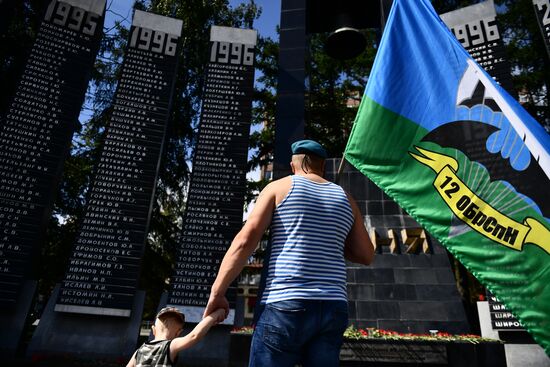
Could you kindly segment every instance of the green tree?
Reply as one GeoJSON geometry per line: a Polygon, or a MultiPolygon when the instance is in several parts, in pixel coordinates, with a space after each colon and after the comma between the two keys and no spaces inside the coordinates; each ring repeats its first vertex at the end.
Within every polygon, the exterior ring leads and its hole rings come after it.
{"type": "Polygon", "coordinates": [[[504,10],[497,17],[506,45],[506,54],[512,66],[512,79],[516,90],[521,97],[523,107],[550,132],[550,61],[542,34],[537,21],[533,5],[531,0],[496,0],[495,3],[504,10]]]}
{"type": "Polygon", "coordinates": [[[307,78],[306,83],[306,120],[305,135],[309,138],[316,140],[325,146],[330,157],[342,157],[358,108],[359,103],[364,92],[374,59],[377,45],[377,33],[372,30],[363,32],[368,43],[365,51],[356,58],[343,61],[329,57],[324,51],[324,43],[329,34],[316,34],[310,36],[309,56],[306,65],[307,78]]]}
{"type": "MultiPolygon", "coordinates": [[[[253,126],[249,141],[249,149],[252,153],[248,163],[248,169],[252,170],[260,168],[265,168],[271,163],[274,144],[274,130],[276,98],[275,96],[277,84],[278,70],[278,58],[279,50],[278,43],[269,37],[263,37],[259,36],[255,64],[257,78],[257,82],[254,93],[251,125],[253,126]]],[[[245,199],[245,205],[253,201],[258,193],[269,181],[262,176],[259,181],[255,182],[252,181],[248,183],[245,199]]]]}
{"type": "Polygon", "coordinates": [[[27,57],[33,44],[41,22],[42,15],[46,7],[47,3],[41,0],[22,0],[9,2],[5,1],[1,4],[0,11],[9,11],[5,8],[10,6],[11,15],[2,26],[2,32],[0,35],[0,86],[0,116],[3,116],[14,94],[17,83],[24,69],[27,57]]]}
{"type": "MultiPolygon", "coordinates": [[[[305,83],[306,105],[306,136],[322,143],[332,157],[338,157],[342,154],[357,111],[358,104],[364,91],[376,49],[377,35],[374,31],[366,31],[367,49],[356,59],[345,61],[332,59],[324,53],[323,47],[327,34],[311,35],[309,55],[305,61],[307,77],[305,83]]],[[[248,168],[265,167],[272,161],[274,135],[276,92],[278,73],[278,43],[269,38],[260,38],[256,63],[256,71],[260,76],[256,87],[253,123],[258,125],[263,124],[263,130],[253,133],[251,137],[251,147],[254,151],[248,168]]]]}

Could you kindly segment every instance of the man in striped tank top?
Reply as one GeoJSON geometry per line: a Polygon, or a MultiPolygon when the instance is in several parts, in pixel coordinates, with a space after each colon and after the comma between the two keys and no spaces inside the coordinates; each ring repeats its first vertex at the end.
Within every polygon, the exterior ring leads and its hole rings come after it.
{"type": "Polygon", "coordinates": [[[298,364],[307,367],[338,366],[340,349],[348,320],[345,259],[367,265],[371,263],[374,255],[374,249],[364,225],[362,216],[353,198],[337,185],[323,179],[326,151],[319,143],[309,140],[302,140],[292,144],[291,175],[271,183],[260,193],[255,206],[246,223],[234,239],[223,260],[212,288],[205,315],[218,308],[224,308],[227,315],[229,308],[225,293],[230,284],[239,274],[258,244],[265,230],[271,225],[271,244],[265,288],[260,303],[266,306],[258,321],[253,336],[249,366],[274,367],[293,367],[298,364]]]}

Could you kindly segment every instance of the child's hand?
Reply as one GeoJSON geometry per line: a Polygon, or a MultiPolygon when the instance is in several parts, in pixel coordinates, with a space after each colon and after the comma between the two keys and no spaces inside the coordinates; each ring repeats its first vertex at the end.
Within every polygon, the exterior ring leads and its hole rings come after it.
{"type": "Polygon", "coordinates": [[[219,308],[217,309],[209,315],[207,316],[210,316],[216,320],[216,323],[218,323],[222,322],[225,318],[225,311],[223,308],[219,308]]]}

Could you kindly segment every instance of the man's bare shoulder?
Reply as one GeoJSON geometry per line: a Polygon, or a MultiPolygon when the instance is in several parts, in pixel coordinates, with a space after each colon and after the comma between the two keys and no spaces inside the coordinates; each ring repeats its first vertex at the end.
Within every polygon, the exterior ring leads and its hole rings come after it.
{"type": "Polygon", "coordinates": [[[292,180],[291,176],[287,176],[280,179],[270,182],[262,191],[261,195],[265,196],[274,197],[277,205],[284,198],[290,189],[292,184],[292,180]]]}
{"type": "Polygon", "coordinates": [[[271,182],[266,186],[264,190],[268,188],[268,187],[272,190],[276,190],[277,188],[284,187],[288,187],[291,185],[292,181],[292,180],[291,176],[287,176],[282,178],[271,182]]]}

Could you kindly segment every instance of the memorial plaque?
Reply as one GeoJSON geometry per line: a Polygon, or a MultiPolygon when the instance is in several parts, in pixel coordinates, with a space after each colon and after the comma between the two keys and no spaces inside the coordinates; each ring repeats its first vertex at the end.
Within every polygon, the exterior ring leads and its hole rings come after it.
{"type": "Polygon", "coordinates": [[[387,364],[393,366],[400,365],[427,365],[434,364],[440,366],[447,365],[448,357],[446,347],[443,343],[418,343],[410,342],[392,343],[380,341],[366,342],[345,340],[340,353],[340,361],[345,362],[351,361],[355,362],[387,364]]]}
{"type": "Polygon", "coordinates": [[[550,0],[532,0],[537,18],[539,24],[549,57],[550,57],[550,0]]]}
{"type": "MultiPolygon", "coordinates": [[[[195,153],[183,228],[180,234],[175,273],[172,278],[168,304],[182,309],[191,323],[200,321],[221,261],[233,238],[242,226],[242,216],[246,183],[246,169],[254,76],[254,54],[257,36],[256,31],[214,26],[211,29],[209,63],[207,64],[198,141],[195,153]]],[[[227,292],[231,310],[226,323],[233,323],[236,294],[235,282],[227,292]]]]}
{"type": "Polygon", "coordinates": [[[138,280],[141,259],[147,235],[160,160],[166,129],[175,77],[179,40],[182,28],[182,21],[136,10],[134,15],[120,79],[115,95],[113,114],[107,128],[105,140],[100,157],[95,169],[95,177],[87,197],[86,213],[81,224],[69,263],[68,269],[60,290],[54,311],[130,317],[138,280]]]}
{"type": "Polygon", "coordinates": [[[494,330],[517,331],[526,331],[523,327],[519,322],[506,307],[503,303],[502,303],[493,295],[487,291],[487,296],[492,328],[494,330]]]}
{"type": "Polygon", "coordinates": [[[89,74],[98,51],[104,20],[105,0],[51,0],[49,4],[14,97],[0,126],[0,169],[2,173],[0,180],[0,268],[0,308],[10,308],[16,305],[18,295],[25,279],[32,277],[33,259],[42,244],[65,158],[68,154],[72,137],[77,125],[78,117],[89,79],[89,74]]]}
{"type": "Polygon", "coordinates": [[[501,35],[496,20],[496,11],[493,1],[489,0],[481,3],[466,7],[440,15],[441,18],[450,29],[461,44],[470,54],[475,61],[483,68],[511,95],[515,94],[513,87],[511,76],[511,68],[505,54],[505,50],[501,35]]]}

